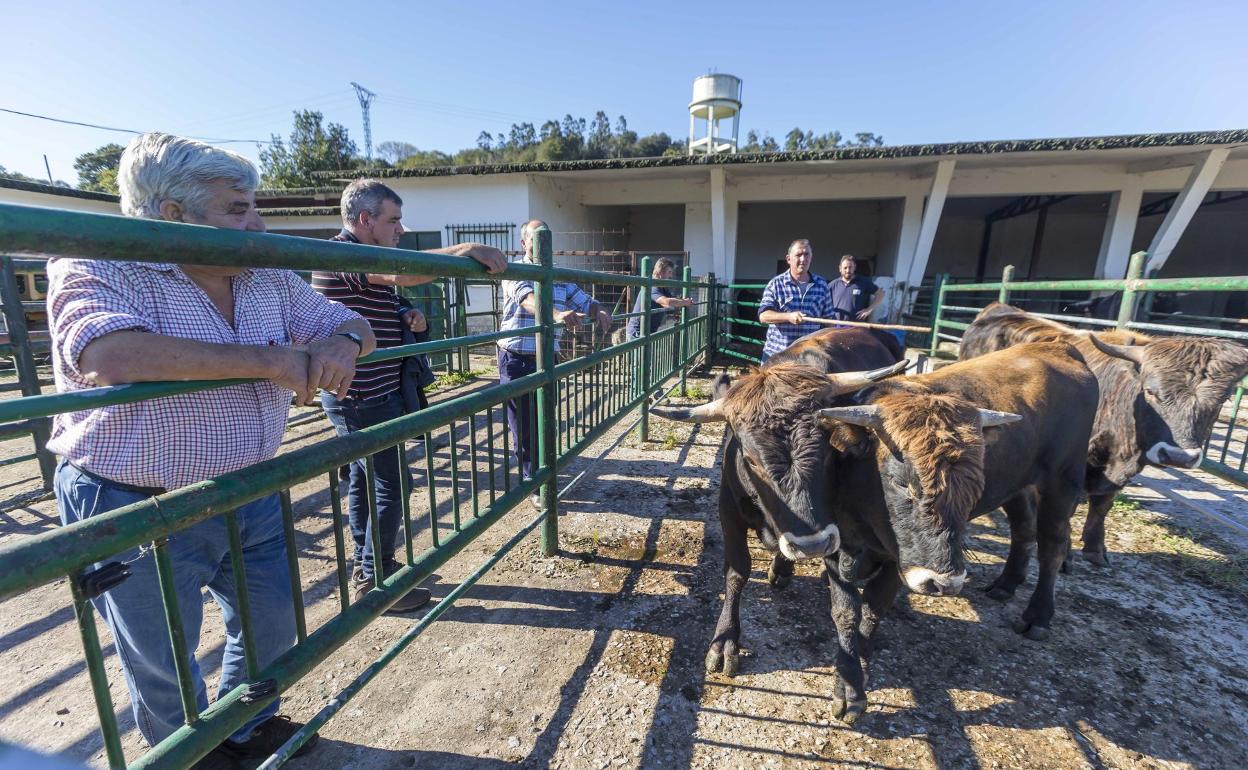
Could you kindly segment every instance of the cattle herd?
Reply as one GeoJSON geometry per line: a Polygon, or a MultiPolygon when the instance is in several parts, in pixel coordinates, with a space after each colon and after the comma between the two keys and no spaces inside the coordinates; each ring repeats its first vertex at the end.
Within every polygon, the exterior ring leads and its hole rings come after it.
{"type": "Polygon", "coordinates": [[[1009,599],[1024,580],[1033,551],[1039,564],[1036,587],[1014,630],[1034,641],[1047,639],[1055,611],[1053,586],[1071,558],[1070,518],[1082,497],[1090,504],[1082,538],[1083,556],[1093,564],[1106,565],[1104,518],[1116,495],[1145,464],[1196,468],[1221,406],[1248,368],[1248,348],[1213,338],[1149,338],[1126,332],[1085,333],[996,302],[980,313],[965,333],[958,362],[925,374],[905,376],[904,351],[893,336],[871,330],[838,328],[812,333],[735,382],[720,374],[712,402],[692,408],[653,408],[652,414],[690,422],[726,421],[729,427],[718,500],[724,547],[725,599],[705,660],[708,671],[734,675],[739,667],[740,605],[751,567],[746,537],[752,530],[772,554],[767,581],[777,589],[789,584],[796,560],[823,559],[836,635],[834,710],[848,724],[865,712],[867,669],[876,628],[901,586],[923,594],[954,595],[965,584],[964,535],[968,520],[1002,507],[1010,525],[1010,548],[1001,574],[984,589],[993,599],[1009,599]]]}

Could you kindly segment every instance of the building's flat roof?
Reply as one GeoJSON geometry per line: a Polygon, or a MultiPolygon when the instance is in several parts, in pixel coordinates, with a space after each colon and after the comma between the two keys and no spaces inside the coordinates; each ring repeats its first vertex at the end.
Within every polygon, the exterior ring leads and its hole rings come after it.
{"type": "Polygon", "coordinates": [[[363,177],[395,178],[626,169],[777,164],[828,161],[911,159],[936,159],[942,157],[995,155],[1025,153],[1083,152],[1149,148],[1175,148],[1248,144],[1248,129],[1233,130],[1084,137],[921,144],[873,147],[849,147],[818,151],[750,153],[561,161],[410,168],[377,168],[314,172],[314,176],[327,180],[346,180],[363,177]]]}
{"type": "Polygon", "coordinates": [[[115,203],[119,203],[119,197],[115,195],[48,184],[0,177],[0,188],[14,189],[29,192],[55,195],[115,203]]]}

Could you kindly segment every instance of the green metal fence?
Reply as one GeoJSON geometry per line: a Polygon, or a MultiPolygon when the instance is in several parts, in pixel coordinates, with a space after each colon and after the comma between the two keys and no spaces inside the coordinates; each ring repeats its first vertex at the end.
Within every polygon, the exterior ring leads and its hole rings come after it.
{"type": "MultiPolygon", "coordinates": [[[[682,389],[688,367],[707,350],[712,326],[707,284],[689,279],[663,281],[650,277],[647,263],[638,277],[553,268],[550,231],[537,231],[541,265],[511,264],[505,278],[538,281],[539,324],[521,333],[537,334],[538,370],[511,383],[491,385],[412,414],[338,438],[307,445],[266,461],[0,547],[0,602],[67,576],[110,768],[126,767],[90,599],[126,573],[123,565],[92,566],[138,546],[149,544],[161,575],[173,570],[163,544],[168,535],[221,514],[233,528],[234,509],[275,492],[281,495],[298,639],[292,648],[264,669],[256,666],[245,586],[240,586],[248,681],[199,713],[187,670],[179,670],[186,725],[128,766],[139,768],[183,768],[192,764],[307,674],[410,590],[537,490],[541,492],[543,513],[531,516],[486,562],[372,664],[265,765],[276,768],[489,568],[532,531],[540,528],[543,552],[551,556],[557,548],[557,471],[628,415],[638,413],[644,439],[647,411],[657,391],[676,376],[682,389]],[[420,489],[403,496],[404,567],[384,578],[359,602],[351,603],[337,468],[385,450],[396,451],[402,464],[409,464],[409,451],[424,457],[415,469],[420,489]],[[672,327],[654,330],[646,313],[640,337],[560,364],[554,354],[552,291],[554,281],[668,287],[699,299],[672,327]],[[320,627],[308,627],[302,598],[291,487],[324,478],[332,509],[339,611],[320,627]],[[503,415],[505,400],[536,392],[539,433],[534,479],[525,481],[510,460],[510,438],[503,415]]],[[[457,279],[482,279],[481,266],[466,258],[90,214],[0,204],[0,254],[42,253],[85,258],[164,262],[174,255],[181,263],[441,275],[457,279]]],[[[34,395],[0,402],[0,429],[66,412],[219,388],[242,380],[127,384],[62,394],[34,395]]],[[[489,332],[377,351],[361,361],[388,360],[418,353],[455,353],[517,332],[489,332]]],[[[189,665],[176,597],[161,580],[174,658],[189,665]]],[[[232,537],[231,559],[241,565],[241,545],[232,537]]],[[[369,500],[373,531],[377,534],[375,501],[369,500]]]]}
{"type": "MultiPolygon", "coordinates": [[[[1134,320],[1139,316],[1154,318],[1149,311],[1150,294],[1163,291],[1208,292],[1248,292],[1248,276],[1185,278],[1144,278],[1148,254],[1139,252],[1131,256],[1127,277],[1121,280],[1091,279],[1037,281],[1013,281],[1014,266],[1005,267],[1001,282],[953,283],[938,275],[935,286],[929,354],[935,357],[951,357],[953,353],[941,349],[941,342],[960,343],[960,332],[967,329],[973,316],[979,312],[985,299],[1009,302],[1015,293],[1088,292],[1123,292],[1116,320],[1110,320],[1031,311],[1036,315],[1070,324],[1141,331],[1152,334],[1212,336],[1248,342],[1248,332],[1242,328],[1242,319],[1208,317],[1183,317],[1200,323],[1221,322],[1229,328],[1134,320]],[[950,303],[952,294],[962,294],[972,298],[950,303]]],[[[1248,487],[1245,463],[1248,458],[1248,420],[1240,415],[1247,379],[1237,386],[1221,413],[1206,447],[1201,469],[1248,487]]]]}

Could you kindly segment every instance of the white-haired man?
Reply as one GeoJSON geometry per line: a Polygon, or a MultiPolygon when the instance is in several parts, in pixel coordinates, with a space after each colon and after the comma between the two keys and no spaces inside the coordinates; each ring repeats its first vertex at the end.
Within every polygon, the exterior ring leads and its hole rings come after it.
{"type": "MultiPolygon", "coordinates": [[[[306,404],[320,387],[344,395],[353,377],[356,356],[374,349],[373,331],[359,315],[322,297],[291,271],[179,264],[176,252],[164,263],[50,259],[48,305],[55,381],[58,391],[149,381],[251,378],[254,382],[138,403],[101,407],[57,416],[48,447],[61,456],[54,487],[63,521],[68,524],[274,457],[280,445],[292,394],[306,404]]],[[[256,232],[265,230],[255,206],[256,170],[245,158],[203,143],[154,132],[135,138],[122,154],[118,178],[124,215],[256,232]]],[[[137,549],[113,558],[130,563],[131,577],[92,601],[113,632],[139,731],[152,746],[184,724],[173,653],[167,636],[154,559],[137,549]]],[[[221,608],[226,631],[218,698],[246,680],[239,600],[234,584],[226,521],[218,515],[167,537],[199,710],[208,707],[206,689],[195,659],[202,619],[202,589],[207,588],[221,608]]],[[[279,500],[273,495],[237,508],[256,656],[263,668],[295,642],[294,613],[279,500]]],[[[213,752],[232,759],[268,755],[300,726],[276,715],[276,700],[213,752]]]]}
{"type": "MultiPolygon", "coordinates": [[[[536,404],[533,393],[506,401],[506,414],[513,440],[515,460],[522,479],[527,480],[533,476],[536,451],[536,404]]],[[[588,316],[595,319],[604,334],[610,331],[613,316],[575,284],[556,282],[553,287],[554,321],[573,331],[579,328],[582,319],[588,316]]],[[[534,326],[537,312],[535,283],[531,280],[503,281],[504,302],[499,331],[512,331],[534,326]]],[[[497,342],[500,383],[507,383],[536,371],[536,335],[526,334],[502,339],[497,342]]],[[[535,219],[527,222],[520,228],[520,239],[525,261],[537,262],[533,235],[540,228],[548,228],[545,222],[535,219]]],[[[554,344],[557,356],[562,329],[556,327],[554,344]]],[[[540,496],[535,492],[530,496],[534,506],[540,506],[540,496]]]]}
{"type": "MultiPolygon", "coordinates": [[[[395,555],[402,518],[402,478],[406,474],[410,491],[410,471],[401,467],[396,450],[390,449],[373,454],[375,500],[382,553],[373,554],[373,536],[368,509],[366,464],[363,458],[350,464],[348,492],[349,522],[354,543],[353,594],[357,601],[373,588],[378,565],[384,578],[399,568],[395,555]]],[[[435,280],[436,276],[408,274],[373,274],[317,271],[312,274],[312,287],[362,315],[373,329],[380,349],[404,344],[404,327],[416,334],[426,332],[426,321],[420,311],[405,304],[395,287],[419,285],[435,280]]],[[[345,398],[328,391],[320,397],[327,417],[341,436],[399,417],[420,407],[403,398],[403,359],[360,365],[345,398]]],[[[402,221],[402,199],[390,188],[376,179],[361,179],[350,183],[341,196],[342,231],[332,240],[394,248],[405,231],[402,221]]],[[[504,271],[506,256],[496,248],[470,243],[432,250],[436,253],[470,257],[484,265],[490,274],[504,271]]],[[[389,608],[392,613],[410,612],[425,605],[431,599],[428,589],[416,587],[389,608]]]]}

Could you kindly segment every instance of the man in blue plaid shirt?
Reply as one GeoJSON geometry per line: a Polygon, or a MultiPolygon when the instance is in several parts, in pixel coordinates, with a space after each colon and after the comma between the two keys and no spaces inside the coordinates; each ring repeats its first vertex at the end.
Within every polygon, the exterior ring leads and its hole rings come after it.
{"type": "Polygon", "coordinates": [[[763,361],[785,349],[799,338],[824,327],[818,323],[806,321],[807,317],[824,318],[835,318],[836,314],[828,282],[822,277],[809,272],[814,253],[808,239],[799,239],[792,242],[787,252],[786,260],[789,270],[771,279],[764,290],[759,306],[759,321],[769,325],[762,357],[763,361]]]}
{"type": "MultiPolygon", "coordinates": [[[[531,479],[536,448],[536,406],[531,393],[506,401],[506,415],[513,439],[515,459],[524,479],[531,479]]],[[[605,335],[613,324],[611,314],[601,308],[595,300],[573,283],[556,283],[553,288],[555,322],[575,331],[586,316],[595,317],[605,335]]],[[[504,298],[500,331],[515,330],[536,325],[537,299],[533,281],[502,281],[504,298]]],[[[528,334],[498,340],[498,356],[500,385],[536,372],[536,335],[528,334]]],[[[533,231],[547,225],[540,220],[531,220],[521,227],[520,238],[526,261],[535,262],[533,231]]],[[[562,329],[555,327],[555,350],[558,355],[562,329]]],[[[540,499],[536,492],[531,496],[534,506],[540,506],[540,499]]]]}

